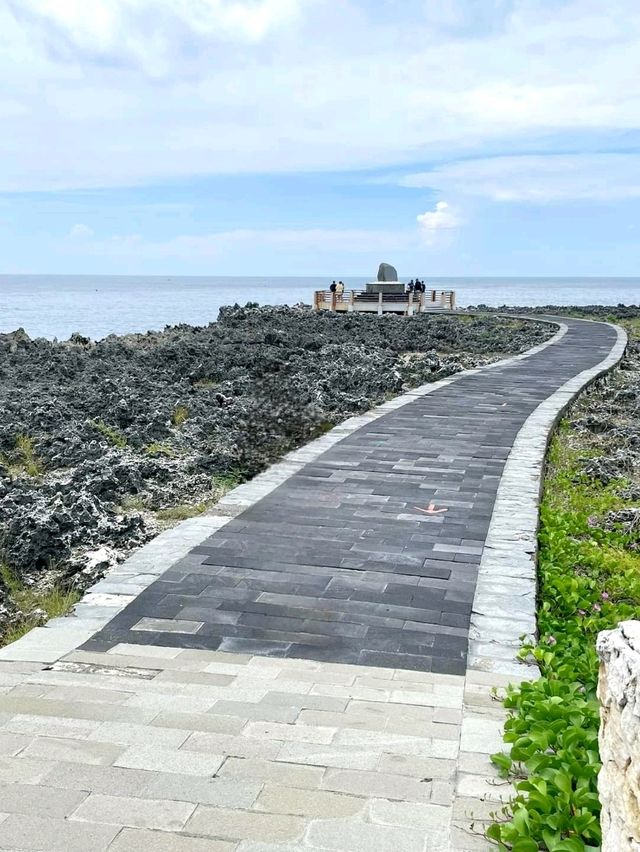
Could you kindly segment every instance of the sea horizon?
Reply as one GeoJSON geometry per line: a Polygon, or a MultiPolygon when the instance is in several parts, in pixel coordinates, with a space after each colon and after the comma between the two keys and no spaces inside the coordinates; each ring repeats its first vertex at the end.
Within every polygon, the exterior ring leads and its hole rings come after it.
{"type": "MultiPolygon", "coordinates": [[[[97,340],[112,334],[144,333],[177,324],[204,325],[216,321],[220,307],[257,301],[260,305],[311,304],[314,290],[326,289],[335,276],[220,276],[64,274],[0,274],[0,334],[23,328],[31,338],[66,339],[76,332],[97,340]]],[[[455,290],[459,307],[483,304],[493,307],[512,305],[532,306],[559,305],[632,305],[640,303],[640,277],[570,276],[430,276],[416,271],[411,275],[398,275],[404,281],[417,276],[425,281],[427,287],[455,290]]],[[[374,276],[342,276],[345,287],[359,289],[374,276]]]]}

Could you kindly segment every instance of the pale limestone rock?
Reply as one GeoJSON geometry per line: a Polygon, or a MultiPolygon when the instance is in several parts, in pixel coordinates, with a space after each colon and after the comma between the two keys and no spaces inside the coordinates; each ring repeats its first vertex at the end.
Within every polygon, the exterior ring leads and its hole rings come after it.
{"type": "Polygon", "coordinates": [[[601,722],[599,738],[602,767],[598,782],[599,793],[602,804],[601,824],[603,833],[602,852],[640,852],[640,621],[627,621],[619,624],[617,629],[603,632],[598,637],[597,648],[601,663],[599,676],[598,695],[601,706],[601,722]]]}

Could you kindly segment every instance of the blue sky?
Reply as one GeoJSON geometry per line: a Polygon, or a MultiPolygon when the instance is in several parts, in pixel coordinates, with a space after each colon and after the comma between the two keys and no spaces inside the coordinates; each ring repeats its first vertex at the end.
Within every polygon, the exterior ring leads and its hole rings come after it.
{"type": "Polygon", "coordinates": [[[0,268],[0,272],[162,274],[355,275],[372,273],[384,259],[409,275],[637,275],[640,265],[640,3],[629,0],[402,0],[39,0],[0,0],[0,268]]]}

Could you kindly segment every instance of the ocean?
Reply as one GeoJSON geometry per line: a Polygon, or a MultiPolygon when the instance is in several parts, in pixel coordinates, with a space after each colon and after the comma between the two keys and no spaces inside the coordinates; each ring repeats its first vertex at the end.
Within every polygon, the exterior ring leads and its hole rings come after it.
{"type": "MultiPolygon", "coordinates": [[[[180,323],[202,325],[216,320],[220,306],[256,302],[265,305],[311,303],[314,290],[328,288],[331,279],[316,277],[205,277],[0,275],[0,332],[9,332],[21,327],[32,337],[67,339],[74,331],[97,340],[108,335],[157,330],[180,323]]],[[[534,305],[640,304],[640,278],[434,278],[424,275],[427,287],[456,290],[458,307],[482,304],[493,306],[508,305],[534,305]]],[[[369,278],[343,278],[346,287],[360,289],[369,278]]]]}

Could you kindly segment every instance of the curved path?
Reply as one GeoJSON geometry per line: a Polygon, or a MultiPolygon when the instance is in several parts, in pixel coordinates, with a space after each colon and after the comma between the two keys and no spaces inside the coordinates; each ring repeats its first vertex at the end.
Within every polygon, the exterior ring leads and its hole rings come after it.
{"type": "Polygon", "coordinates": [[[533,410],[571,378],[603,361],[617,341],[616,329],[605,324],[567,319],[565,336],[530,357],[473,373],[428,393],[360,428],[308,464],[197,547],[158,579],[84,647],[88,650],[106,650],[118,643],[139,643],[461,674],[465,672],[470,618],[478,570],[503,469],[518,432],[533,410]]]}
{"type": "Polygon", "coordinates": [[[520,634],[535,631],[535,556],[538,503],[547,438],[564,407],[591,380],[617,363],[624,351],[624,333],[606,324],[564,320],[553,340],[528,353],[418,389],[343,424],[226,496],[210,514],[183,523],[149,543],[89,591],[71,617],[54,620],[0,651],[0,849],[57,852],[441,852],[490,852],[483,829],[513,790],[497,777],[488,755],[500,749],[504,712],[490,690],[536,674],[515,660],[520,634]]]}

